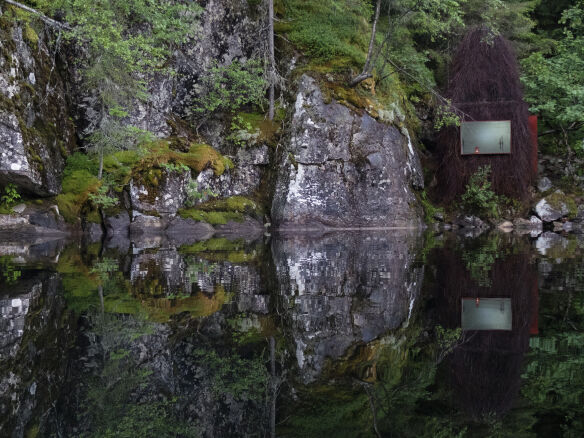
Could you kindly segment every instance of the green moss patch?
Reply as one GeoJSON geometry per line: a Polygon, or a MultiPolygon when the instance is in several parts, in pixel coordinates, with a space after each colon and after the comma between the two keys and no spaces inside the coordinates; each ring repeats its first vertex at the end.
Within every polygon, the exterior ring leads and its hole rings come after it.
{"type": "Polygon", "coordinates": [[[197,242],[191,245],[184,245],[179,248],[179,251],[183,254],[195,254],[200,252],[213,251],[237,251],[242,249],[245,243],[242,239],[232,240],[225,238],[213,238],[208,240],[197,242]]]}
{"type": "Polygon", "coordinates": [[[258,216],[257,215],[262,213],[260,206],[254,201],[242,196],[234,196],[228,198],[213,200],[200,204],[197,208],[204,211],[229,211],[249,214],[258,216]]]}
{"type": "Polygon", "coordinates": [[[254,201],[244,197],[239,196],[235,196],[229,198],[214,200],[201,204],[194,208],[182,209],[178,212],[181,217],[209,223],[212,225],[224,225],[230,221],[241,222],[245,219],[245,215],[261,218],[263,211],[259,204],[254,201]]]}
{"type": "Polygon", "coordinates": [[[80,218],[81,211],[88,199],[90,193],[96,193],[100,185],[100,181],[86,170],[74,170],[66,173],[62,184],[62,193],[55,198],[60,212],[67,222],[72,223],[76,223],[80,218]]]}
{"type": "Polygon", "coordinates": [[[244,222],[244,215],[238,212],[220,211],[205,211],[194,208],[189,209],[182,209],[178,211],[179,214],[182,218],[195,220],[208,223],[212,225],[224,225],[231,221],[238,222],[244,222]]]}
{"type": "Polygon", "coordinates": [[[146,154],[140,161],[137,166],[137,170],[145,170],[154,167],[159,168],[165,164],[182,164],[187,166],[198,173],[208,168],[212,168],[217,176],[222,175],[226,170],[234,167],[232,162],[229,158],[222,155],[210,146],[205,144],[192,144],[187,152],[182,152],[171,149],[169,141],[162,140],[145,145],[146,154]]]}

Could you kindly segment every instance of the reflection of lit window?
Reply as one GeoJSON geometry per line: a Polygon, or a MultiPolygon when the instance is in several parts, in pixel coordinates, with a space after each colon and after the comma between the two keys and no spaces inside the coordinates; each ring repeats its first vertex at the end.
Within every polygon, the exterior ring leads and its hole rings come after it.
{"type": "Polygon", "coordinates": [[[511,121],[475,121],[473,122],[462,122],[460,129],[461,137],[461,154],[465,155],[472,154],[507,154],[511,153],[511,121]]]}
{"type": "Polygon", "coordinates": [[[511,298],[462,298],[462,305],[461,326],[463,330],[512,330],[512,319],[511,298]]]}

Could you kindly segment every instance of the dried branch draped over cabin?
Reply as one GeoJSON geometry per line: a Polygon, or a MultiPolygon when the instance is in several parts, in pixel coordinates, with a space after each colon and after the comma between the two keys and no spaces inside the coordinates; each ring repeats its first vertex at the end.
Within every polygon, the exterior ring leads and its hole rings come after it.
{"type": "Polygon", "coordinates": [[[438,172],[438,189],[442,199],[448,202],[464,192],[470,176],[481,166],[490,164],[492,169],[491,180],[493,189],[500,194],[522,199],[527,196],[529,186],[534,178],[532,167],[534,157],[528,129],[528,107],[524,101],[515,54],[509,42],[499,35],[491,35],[488,29],[476,28],[465,35],[459,46],[453,60],[447,96],[455,107],[464,113],[464,121],[511,120],[511,154],[503,155],[478,155],[462,156],[460,152],[460,131],[458,127],[448,127],[439,132],[438,143],[442,159],[438,172]]]}

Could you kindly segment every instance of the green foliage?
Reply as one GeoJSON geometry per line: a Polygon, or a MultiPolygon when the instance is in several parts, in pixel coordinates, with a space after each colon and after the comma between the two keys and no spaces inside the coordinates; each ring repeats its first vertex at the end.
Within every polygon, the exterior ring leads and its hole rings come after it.
{"type": "Polygon", "coordinates": [[[305,54],[312,58],[322,61],[346,59],[356,67],[360,66],[365,60],[365,52],[368,42],[368,22],[372,12],[371,3],[363,0],[291,0],[285,2],[286,10],[285,16],[290,20],[289,29],[286,29],[289,40],[303,50],[305,54]]]}
{"type": "Polygon", "coordinates": [[[165,69],[164,64],[172,52],[173,47],[186,41],[187,37],[195,30],[201,8],[195,2],[159,2],[148,0],[117,0],[96,2],[91,0],[56,0],[49,2],[41,2],[48,14],[59,12],[72,29],[65,34],[68,38],[77,42],[83,42],[87,55],[84,60],[84,84],[88,89],[96,91],[108,114],[124,112],[125,104],[136,97],[146,98],[145,83],[140,74],[165,69]]]}
{"type": "Polygon", "coordinates": [[[0,198],[0,205],[2,205],[9,209],[14,205],[21,199],[21,195],[18,192],[16,184],[8,183],[4,188],[4,194],[0,198]]]}
{"type": "Polygon", "coordinates": [[[562,28],[562,37],[555,41],[554,49],[548,50],[544,49],[534,53],[522,61],[523,74],[522,81],[525,87],[525,98],[531,105],[531,111],[539,114],[542,122],[559,134],[559,141],[564,148],[571,149],[584,154],[582,139],[584,131],[584,19],[584,1],[579,0],[569,8],[564,10],[558,23],[562,28]]]}
{"type": "Polygon", "coordinates": [[[12,261],[12,256],[0,256],[0,268],[1,278],[9,285],[17,282],[20,278],[22,274],[22,271],[16,267],[16,266],[12,261]]]}
{"type": "Polygon", "coordinates": [[[450,101],[447,101],[446,104],[438,106],[434,117],[434,130],[439,131],[450,126],[460,126],[461,121],[461,117],[452,109],[450,101]]]}
{"type": "Polygon", "coordinates": [[[490,189],[491,185],[489,178],[491,170],[490,165],[478,167],[476,172],[471,176],[467,185],[465,193],[461,196],[461,206],[464,210],[475,214],[482,215],[492,218],[498,218],[499,214],[499,205],[500,199],[495,192],[490,189]]]}
{"type": "Polygon", "coordinates": [[[247,141],[251,131],[252,131],[252,126],[250,122],[245,120],[240,115],[236,115],[232,118],[230,127],[231,133],[227,138],[229,140],[233,142],[237,146],[243,147],[247,145],[247,141]]]}
{"type": "Polygon", "coordinates": [[[171,172],[183,173],[187,171],[191,171],[189,167],[182,163],[176,163],[168,162],[166,163],[161,163],[161,167],[170,173],[171,172]]]}
{"type": "Polygon", "coordinates": [[[261,401],[265,399],[268,389],[268,384],[270,377],[261,357],[256,357],[249,359],[240,357],[237,353],[233,352],[224,356],[220,356],[213,350],[195,349],[192,354],[194,361],[199,362],[208,370],[212,373],[212,386],[213,392],[216,397],[223,397],[230,396],[237,400],[244,401],[250,400],[255,401],[261,401]]]}
{"type": "Polygon", "coordinates": [[[71,175],[75,171],[81,170],[85,171],[89,174],[96,175],[98,170],[98,165],[96,161],[91,158],[86,154],[79,152],[75,152],[68,156],[65,168],[63,174],[65,178],[71,175]]]}
{"type": "Polygon", "coordinates": [[[424,210],[425,222],[430,223],[436,222],[434,217],[436,214],[440,214],[444,215],[444,210],[440,207],[435,207],[432,203],[427,197],[426,191],[425,190],[420,193],[419,198],[421,202],[422,206],[424,210]]]}
{"type": "Polygon", "coordinates": [[[202,200],[218,196],[218,194],[207,188],[201,191],[199,190],[197,180],[191,179],[188,183],[186,189],[186,195],[185,205],[188,207],[192,207],[202,200]]]}
{"type": "Polygon", "coordinates": [[[477,282],[479,286],[486,287],[491,287],[491,270],[496,261],[508,254],[508,249],[503,246],[500,236],[495,235],[484,240],[479,240],[477,244],[473,242],[464,248],[461,256],[467,270],[469,271],[471,278],[477,282]]]}
{"type": "Polygon", "coordinates": [[[258,60],[250,60],[243,63],[235,61],[226,66],[215,65],[207,70],[200,81],[201,94],[195,100],[192,113],[195,118],[203,121],[215,112],[233,112],[244,106],[251,105],[262,106],[265,100],[265,92],[268,86],[264,76],[262,63],[258,60]]]}
{"type": "Polygon", "coordinates": [[[106,209],[111,208],[118,205],[118,199],[107,194],[110,192],[110,186],[107,184],[103,184],[98,188],[96,193],[89,193],[88,196],[89,200],[97,207],[106,209]]]}

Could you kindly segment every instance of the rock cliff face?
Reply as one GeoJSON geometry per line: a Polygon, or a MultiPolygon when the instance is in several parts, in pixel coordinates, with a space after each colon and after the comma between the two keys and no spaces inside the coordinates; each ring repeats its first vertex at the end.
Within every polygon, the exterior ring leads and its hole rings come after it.
{"type": "Polygon", "coordinates": [[[300,80],[291,125],[290,140],[280,168],[272,209],[272,219],[279,227],[408,227],[421,225],[421,212],[411,187],[421,188],[423,184],[420,162],[410,140],[395,127],[378,122],[367,114],[359,114],[334,101],[329,104],[325,103],[321,92],[315,80],[305,75],[300,80]]]}
{"type": "Polygon", "coordinates": [[[16,23],[12,21],[8,12],[0,10],[0,101],[0,185],[11,183],[15,184],[22,190],[38,196],[47,196],[59,194],[61,186],[60,176],[63,169],[66,155],[74,146],[74,128],[70,119],[64,91],[64,82],[55,64],[54,49],[47,43],[52,37],[44,29],[40,34],[28,23],[16,23]]]}
{"type": "MultiPolygon", "coordinates": [[[[131,106],[132,110],[126,121],[127,123],[149,131],[162,138],[174,134],[181,134],[173,131],[175,117],[189,116],[195,98],[205,95],[207,91],[200,86],[200,78],[214,65],[225,66],[236,60],[243,62],[255,56],[259,56],[262,39],[257,37],[262,31],[262,23],[259,16],[254,18],[254,6],[246,0],[208,0],[200,3],[204,7],[197,31],[186,43],[176,49],[170,62],[177,74],[154,74],[147,77],[149,98],[146,102],[136,100],[131,106]]],[[[71,76],[75,78],[76,119],[78,125],[82,127],[83,135],[90,134],[99,122],[100,116],[96,109],[96,100],[92,95],[83,89],[80,75],[73,71],[71,76]]]]}
{"type": "MultiPolygon", "coordinates": [[[[165,171],[160,184],[150,188],[135,172],[119,197],[124,210],[98,224],[94,220],[84,228],[99,237],[101,230],[120,237],[183,230],[193,225],[175,217],[185,204],[188,183],[196,177],[198,190],[216,194],[218,198],[245,196],[262,203],[263,218],[280,228],[321,228],[416,227],[422,225],[421,208],[412,190],[423,186],[420,162],[406,130],[378,121],[366,113],[332,101],[326,104],[316,80],[306,75],[300,79],[290,123],[274,128],[276,137],[263,138],[244,148],[234,145],[228,136],[233,133],[227,117],[217,117],[201,127],[198,137],[220,152],[231,163],[225,172],[216,172],[208,166],[196,171],[165,171]],[[278,148],[270,148],[278,136],[285,139],[278,148]]],[[[61,193],[61,176],[67,156],[97,127],[100,117],[96,110],[97,100],[84,86],[79,64],[66,64],[62,56],[70,51],[62,45],[60,55],[54,45],[55,36],[34,20],[11,19],[6,11],[1,17],[0,95],[0,190],[8,183],[15,183],[20,191],[44,197],[61,193]]],[[[176,50],[170,62],[178,74],[153,74],[146,78],[150,95],[148,102],[135,102],[125,122],[150,131],[159,137],[168,137],[172,148],[188,148],[195,137],[187,120],[194,103],[208,92],[203,79],[215,65],[227,66],[235,60],[240,62],[261,57],[264,51],[262,17],[253,1],[209,0],[204,2],[198,30],[189,42],[176,50]]],[[[84,212],[95,208],[90,201],[84,200],[84,212]]],[[[228,232],[230,224],[214,231],[228,232]]],[[[252,225],[262,232],[259,222],[252,225]]]]}

